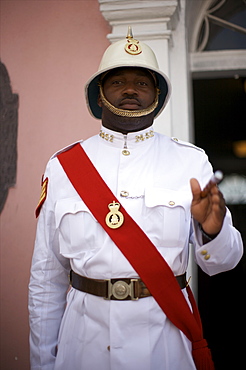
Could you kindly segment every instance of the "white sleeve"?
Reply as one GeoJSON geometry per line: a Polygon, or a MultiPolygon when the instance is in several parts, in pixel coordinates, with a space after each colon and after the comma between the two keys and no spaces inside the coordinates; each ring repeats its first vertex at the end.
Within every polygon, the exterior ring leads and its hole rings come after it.
{"type": "Polygon", "coordinates": [[[31,369],[53,370],[54,366],[59,329],[66,302],[66,296],[69,284],[68,276],[70,267],[69,260],[60,255],[59,250],[58,235],[55,228],[54,207],[54,201],[52,195],[52,179],[48,164],[44,178],[48,177],[48,188],[47,197],[39,215],[33,256],[31,270],[31,274],[29,286],[29,310],[30,332],[30,349],[31,369]]]}
{"type": "MultiPolygon", "coordinates": [[[[233,227],[231,214],[229,210],[227,209],[222,228],[220,232],[215,239],[212,240],[208,243],[203,245],[202,234],[197,221],[193,219],[192,226],[192,234],[191,241],[195,249],[195,260],[204,272],[211,276],[219,273],[233,269],[237,265],[241,258],[243,253],[243,245],[241,236],[238,230],[233,227]]],[[[210,163],[205,155],[201,164],[201,175],[200,184],[202,188],[206,185],[212,174],[212,168],[210,163]]]]}
{"type": "Polygon", "coordinates": [[[204,272],[211,276],[219,273],[233,269],[237,265],[241,258],[243,254],[243,244],[241,236],[238,230],[233,227],[231,215],[229,210],[227,209],[226,215],[223,224],[222,228],[220,232],[216,238],[207,243],[203,245],[202,234],[197,222],[193,220],[193,227],[194,231],[193,238],[193,243],[195,247],[195,256],[197,264],[199,265],[204,272]]]}

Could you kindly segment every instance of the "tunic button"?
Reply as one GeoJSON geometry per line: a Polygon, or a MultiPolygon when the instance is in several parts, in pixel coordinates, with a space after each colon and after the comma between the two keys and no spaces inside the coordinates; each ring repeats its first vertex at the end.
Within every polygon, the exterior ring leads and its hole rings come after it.
{"type": "Polygon", "coordinates": [[[209,260],[210,259],[210,255],[208,254],[206,254],[204,258],[205,260],[209,260]]]}
{"type": "Polygon", "coordinates": [[[206,255],[207,254],[207,250],[202,250],[201,253],[202,255],[206,255]]]}
{"type": "Polygon", "coordinates": [[[129,196],[129,192],[125,191],[121,191],[120,194],[121,197],[128,197],[129,196]]]}
{"type": "Polygon", "coordinates": [[[173,201],[169,201],[169,205],[172,206],[176,205],[175,204],[175,202],[173,201]]]}
{"type": "Polygon", "coordinates": [[[130,155],[130,151],[126,150],[123,150],[122,153],[125,157],[126,156],[130,155]]]}
{"type": "Polygon", "coordinates": [[[107,350],[110,351],[110,346],[109,347],[108,345],[107,350]]]}

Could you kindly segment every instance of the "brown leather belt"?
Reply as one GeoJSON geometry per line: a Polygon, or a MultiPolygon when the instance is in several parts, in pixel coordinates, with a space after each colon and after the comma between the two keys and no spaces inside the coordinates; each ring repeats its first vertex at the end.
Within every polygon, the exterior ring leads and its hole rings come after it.
{"type": "MultiPolygon", "coordinates": [[[[102,297],[107,300],[139,300],[137,299],[151,296],[150,292],[142,280],[137,278],[127,278],[107,279],[101,280],[88,278],[80,275],[71,270],[70,275],[70,282],[73,287],[78,290],[97,296],[102,297]]],[[[175,277],[181,289],[185,288],[187,284],[186,277],[186,273],[175,277]]]]}

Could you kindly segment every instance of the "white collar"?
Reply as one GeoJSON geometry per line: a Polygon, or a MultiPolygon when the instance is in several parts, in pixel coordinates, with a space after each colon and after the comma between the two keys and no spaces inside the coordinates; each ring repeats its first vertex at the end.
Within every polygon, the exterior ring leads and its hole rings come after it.
{"type": "Polygon", "coordinates": [[[101,126],[101,131],[100,129],[99,137],[106,143],[114,147],[131,149],[136,147],[140,145],[146,144],[151,141],[153,140],[151,140],[154,136],[154,131],[153,126],[151,126],[146,129],[139,131],[126,134],[123,134],[119,132],[113,131],[108,129],[103,126],[101,126]]]}

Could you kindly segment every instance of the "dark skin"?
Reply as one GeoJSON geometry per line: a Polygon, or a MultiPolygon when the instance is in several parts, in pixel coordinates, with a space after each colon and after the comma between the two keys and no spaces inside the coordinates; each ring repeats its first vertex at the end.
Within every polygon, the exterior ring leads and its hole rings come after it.
{"type": "MultiPolygon", "coordinates": [[[[116,68],[106,75],[103,81],[103,88],[104,94],[108,101],[117,108],[131,110],[139,110],[147,108],[153,103],[156,96],[156,88],[154,79],[148,71],[142,68],[116,68]]],[[[193,198],[191,206],[191,212],[194,219],[200,223],[206,234],[213,238],[220,232],[226,212],[225,202],[222,194],[219,190],[217,186],[211,183],[208,188],[208,195],[204,198],[200,197],[201,189],[199,182],[193,178],[190,182],[193,198]]],[[[142,130],[148,128],[153,124],[154,116],[154,112],[142,117],[133,117],[131,118],[118,116],[109,111],[103,104],[99,96],[98,104],[102,109],[102,122],[103,126],[111,130],[125,134],[142,130]]],[[[204,244],[208,241],[204,237],[204,244]]]]}
{"type": "MultiPolygon", "coordinates": [[[[154,102],[156,95],[156,89],[154,80],[151,74],[147,70],[140,68],[118,68],[109,73],[108,73],[103,81],[103,89],[106,99],[117,108],[129,110],[139,110],[147,108],[154,102]]],[[[126,134],[129,132],[134,132],[142,130],[149,127],[153,124],[154,116],[154,112],[146,116],[130,118],[118,116],[109,111],[103,104],[100,97],[98,99],[98,104],[102,109],[102,120],[103,126],[114,131],[117,131],[126,134]]]]}

